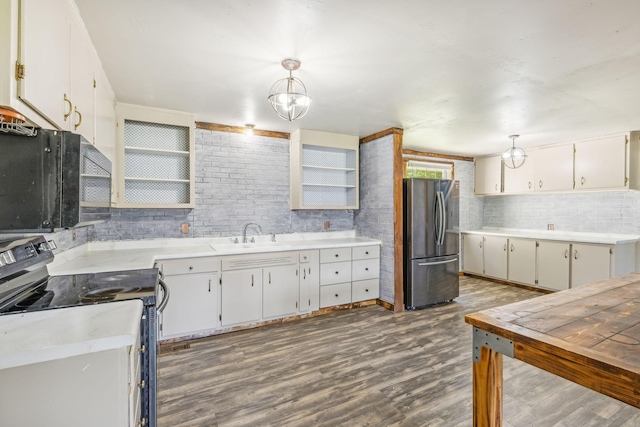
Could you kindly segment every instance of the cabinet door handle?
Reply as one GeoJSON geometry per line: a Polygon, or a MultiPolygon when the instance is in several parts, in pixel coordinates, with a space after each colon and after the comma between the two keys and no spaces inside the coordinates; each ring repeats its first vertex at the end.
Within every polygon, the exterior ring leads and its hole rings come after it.
{"type": "Polygon", "coordinates": [[[585,179],[583,176],[581,179],[581,185],[584,185],[585,183],[585,179]]]}
{"type": "Polygon", "coordinates": [[[78,120],[75,124],[74,126],[74,130],[78,130],[77,129],[82,123],[82,115],[79,110],[78,111],[76,107],[74,107],[74,111],[78,118],[78,120]]]}
{"type": "Polygon", "coordinates": [[[64,121],[66,121],[68,117],[72,114],[73,110],[73,107],[71,102],[68,98],[66,94],[64,94],[64,100],[68,105],[69,109],[68,112],[64,113],[64,121]]]}
{"type": "Polygon", "coordinates": [[[144,379],[143,379],[140,384],[139,383],[140,388],[144,389],[146,385],[146,383],[144,379]]]}
{"type": "Polygon", "coordinates": [[[495,189],[497,192],[498,188],[498,184],[495,184],[495,189]]]}
{"type": "Polygon", "coordinates": [[[303,269],[303,279],[306,279],[306,269],[303,269]]]}
{"type": "Polygon", "coordinates": [[[482,241],[479,242],[479,247],[482,248],[482,241]]]}
{"type": "Polygon", "coordinates": [[[270,285],[271,281],[271,272],[269,272],[268,275],[269,279],[268,277],[268,282],[270,285]]]}
{"type": "Polygon", "coordinates": [[[531,181],[529,181],[528,184],[528,188],[531,189],[532,185],[531,181]]]}
{"type": "Polygon", "coordinates": [[[510,251],[513,252],[514,250],[514,246],[512,243],[510,246],[510,251]]]}
{"type": "Polygon", "coordinates": [[[508,250],[507,249],[507,245],[505,242],[503,250],[504,251],[508,250]]]}
{"type": "Polygon", "coordinates": [[[211,292],[211,279],[209,279],[209,286],[208,291],[211,292]]]}
{"type": "Polygon", "coordinates": [[[565,258],[568,258],[568,250],[565,250],[564,255],[565,258]]]}
{"type": "Polygon", "coordinates": [[[254,284],[254,275],[251,275],[251,285],[253,288],[254,284]]]}
{"type": "Polygon", "coordinates": [[[540,180],[539,183],[539,187],[542,188],[543,184],[542,180],[540,180]]]}
{"type": "Polygon", "coordinates": [[[574,259],[577,260],[578,258],[578,251],[576,250],[574,250],[574,259]]]}

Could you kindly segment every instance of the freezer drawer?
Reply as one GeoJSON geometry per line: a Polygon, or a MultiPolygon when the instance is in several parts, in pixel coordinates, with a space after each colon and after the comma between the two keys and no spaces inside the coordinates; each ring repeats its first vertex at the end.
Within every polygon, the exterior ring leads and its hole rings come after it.
{"type": "Polygon", "coordinates": [[[459,265],[458,256],[440,257],[410,260],[405,277],[405,307],[408,309],[417,308],[442,302],[451,300],[459,296],[459,265]]]}

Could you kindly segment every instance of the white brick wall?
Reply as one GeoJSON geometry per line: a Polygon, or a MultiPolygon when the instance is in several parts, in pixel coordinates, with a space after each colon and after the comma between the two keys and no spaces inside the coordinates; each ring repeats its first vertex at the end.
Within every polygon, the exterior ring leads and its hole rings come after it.
{"type": "Polygon", "coordinates": [[[389,135],[360,145],[360,208],[355,214],[355,226],[357,235],[362,235],[381,240],[383,244],[381,250],[380,299],[390,303],[394,303],[394,212],[393,189],[393,135],[389,135]]]}
{"type": "Polygon", "coordinates": [[[240,134],[210,131],[197,129],[196,134],[196,168],[195,173],[196,207],[192,209],[113,209],[112,221],[94,226],[96,240],[138,239],[170,237],[180,237],[180,223],[187,222],[192,227],[188,237],[215,236],[228,236],[240,234],[243,224],[253,222],[260,224],[264,233],[322,232],[324,221],[331,221],[330,231],[354,229],[353,210],[330,210],[290,211],[289,206],[289,140],[254,136],[250,137],[240,134]]]}

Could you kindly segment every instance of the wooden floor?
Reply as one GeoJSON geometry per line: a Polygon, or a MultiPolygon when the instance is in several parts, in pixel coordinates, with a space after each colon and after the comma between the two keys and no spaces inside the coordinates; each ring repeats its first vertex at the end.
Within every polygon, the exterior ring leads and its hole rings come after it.
{"type": "MultiPolygon", "coordinates": [[[[188,426],[472,426],[471,365],[471,326],[463,322],[464,314],[537,296],[539,293],[462,276],[460,297],[453,303],[418,311],[394,314],[377,305],[217,336],[193,342],[191,349],[161,356],[159,360],[159,427],[188,426]]],[[[640,410],[617,401],[515,360],[504,357],[504,426],[549,426],[640,426],[640,410]]]]}

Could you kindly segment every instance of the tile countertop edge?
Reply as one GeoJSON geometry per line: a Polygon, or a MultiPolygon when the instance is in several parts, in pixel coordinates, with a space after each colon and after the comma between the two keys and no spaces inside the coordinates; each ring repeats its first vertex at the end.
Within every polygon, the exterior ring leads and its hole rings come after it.
{"type": "Polygon", "coordinates": [[[139,300],[66,308],[0,316],[0,335],[2,342],[0,350],[0,370],[66,358],[84,354],[116,349],[132,345],[136,342],[138,336],[143,306],[139,300]]]}
{"type": "Polygon", "coordinates": [[[125,270],[152,268],[157,260],[209,257],[237,256],[273,252],[281,252],[342,247],[352,247],[374,245],[383,245],[380,240],[363,237],[351,237],[338,234],[330,236],[314,233],[315,239],[305,238],[294,240],[290,238],[277,240],[284,246],[246,248],[235,250],[215,250],[208,245],[222,241],[228,244],[229,238],[217,238],[191,239],[192,246],[186,246],[181,242],[173,248],[170,244],[172,239],[159,239],[156,246],[150,246],[147,242],[141,248],[138,241],[110,242],[99,242],[106,244],[96,245],[85,245],[84,251],[78,250],[71,256],[63,256],[64,252],[56,256],[55,260],[48,265],[49,273],[53,275],[80,274],[125,270]]]}
{"type": "Polygon", "coordinates": [[[601,244],[613,244],[636,243],[640,240],[640,236],[636,235],[631,235],[579,232],[567,232],[552,230],[504,229],[496,229],[488,228],[486,229],[461,231],[462,234],[477,234],[506,237],[522,238],[546,240],[601,244]]]}

